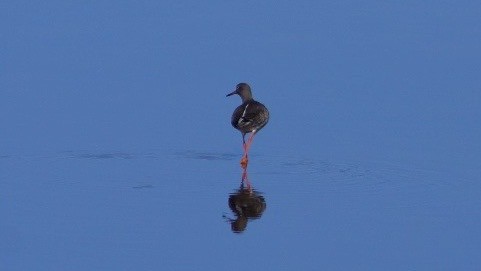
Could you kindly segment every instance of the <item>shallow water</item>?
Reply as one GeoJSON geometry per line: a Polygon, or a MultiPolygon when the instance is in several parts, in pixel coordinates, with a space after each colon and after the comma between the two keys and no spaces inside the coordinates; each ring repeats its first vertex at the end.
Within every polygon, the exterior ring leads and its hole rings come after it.
{"type": "Polygon", "coordinates": [[[41,155],[3,157],[1,163],[10,170],[2,172],[0,188],[2,192],[2,263],[14,270],[102,270],[148,270],[152,268],[173,270],[192,269],[200,270],[215,266],[222,269],[241,270],[251,265],[254,269],[272,268],[285,270],[295,268],[358,269],[449,269],[461,266],[473,270],[480,263],[477,255],[481,243],[480,186],[476,181],[447,178],[441,173],[381,163],[341,162],[282,156],[252,155],[248,173],[249,188],[246,183],[241,192],[242,171],[238,164],[238,155],[231,153],[209,153],[190,150],[158,151],[144,153],[127,153],[123,152],[95,153],[73,151],[41,155]],[[236,203],[241,214],[228,204],[230,196],[236,203]]]}

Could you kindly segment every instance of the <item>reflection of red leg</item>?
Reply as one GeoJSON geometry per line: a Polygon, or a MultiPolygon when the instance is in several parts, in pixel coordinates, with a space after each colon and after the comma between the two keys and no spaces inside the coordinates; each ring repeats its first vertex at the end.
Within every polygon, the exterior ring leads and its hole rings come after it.
{"type": "Polygon", "coordinates": [[[247,172],[246,168],[244,168],[242,176],[242,184],[244,184],[247,186],[247,190],[248,188],[251,192],[251,185],[248,179],[247,172]]]}

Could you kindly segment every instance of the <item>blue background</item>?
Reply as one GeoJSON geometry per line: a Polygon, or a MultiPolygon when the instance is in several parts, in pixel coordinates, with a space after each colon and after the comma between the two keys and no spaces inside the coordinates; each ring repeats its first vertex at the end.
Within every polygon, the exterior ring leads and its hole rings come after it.
{"type": "Polygon", "coordinates": [[[0,181],[0,266],[2,270],[154,270],[267,269],[342,270],[365,269],[373,270],[440,269],[475,270],[481,263],[477,254],[481,248],[480,182],[481,164],[481,75],[481,4],[475,1],[405,1],[399,2],[357,1],[246,1],[231,3],[223,1],[9,1],[1,4],[0,13],[0,181]],[[237,97],[224,97],[241,81],[252,85],[254,97],[268,106],[272,118],[253,143],[249,175],[254,186],[265,194],[267,211],[240,235],[232,233],[221,215],[229,213],[227,198],[240,182],[241,135],[229,125],[231,113],[241,100],[237,97]]]}

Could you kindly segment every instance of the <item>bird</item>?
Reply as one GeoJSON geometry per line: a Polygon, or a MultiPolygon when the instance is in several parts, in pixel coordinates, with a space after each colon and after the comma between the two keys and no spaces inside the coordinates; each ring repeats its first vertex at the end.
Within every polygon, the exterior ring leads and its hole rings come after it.
{"type": "Polygon", "coordinates": [[[241,132],[242,136],[244,153],[240,162],[242,168],[247,168],[248,162],[248,152],[254,137],[269,121],[269,112],[265,105],[253,99],[251,88],[247,83],[238,83],[234,91],[226,95],[226,97],[236,94],[240,96],[242,100],[242,104],[235,109],[231,118],[231,123],[233,127],[241,132]],[[246,143],[245,136],[249,133],[251,133],[246,143]]]}

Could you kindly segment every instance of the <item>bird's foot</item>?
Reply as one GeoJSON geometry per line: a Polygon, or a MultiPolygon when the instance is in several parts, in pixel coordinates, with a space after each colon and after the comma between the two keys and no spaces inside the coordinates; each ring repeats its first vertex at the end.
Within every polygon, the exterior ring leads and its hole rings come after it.
{"type": "Polygon", "coordinates": [[[248,160],[247,156],[243,156],[240,162],[241,167],[244,169],[246,169],[248,165],[248,160]]]}

